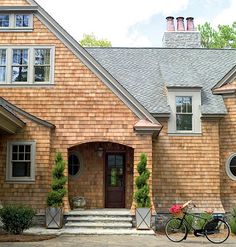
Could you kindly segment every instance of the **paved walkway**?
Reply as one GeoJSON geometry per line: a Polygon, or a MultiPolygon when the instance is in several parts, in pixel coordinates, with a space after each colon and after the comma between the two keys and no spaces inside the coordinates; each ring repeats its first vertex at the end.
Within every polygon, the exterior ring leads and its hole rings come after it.
{"type": "MultiPolygon", "coordinates": [[[[62,235],[57,238],[45,241],[32,243],[0,243],[0,247],[173,247],[203,247],[201,246],[210,247],[216,247],[216,245],[211,243],[205,238],[190,238],[183,242],[179,243],[173,243],[168,240],[165,236],[131,236],[103,235],[105,236],[99,235],[100,236],[94,235],[87,236],[79,235],[62,235]]],[[[219,246],[222,247],[236,247],[236,237],[230,237],[227,241],[219,246]]]]}

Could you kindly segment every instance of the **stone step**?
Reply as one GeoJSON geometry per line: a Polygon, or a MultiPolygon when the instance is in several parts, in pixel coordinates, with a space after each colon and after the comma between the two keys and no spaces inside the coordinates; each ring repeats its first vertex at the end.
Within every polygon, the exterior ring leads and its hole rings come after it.
{"type": "Polygon", "coordinates": [[[68,235],[114,235],[155,235],[154,231],[152,230],[136,230],[135,228],[129,229],[105,229],[85,228],[72,228],[52,229],[47,229],[44,227],[33,227],[27,230],[26,229],[26,233],[31,234],[46,235],[50,234],[61,235],[63,234],[68,235]]]}
{"type": "Polygon", "coordinates": [[[130,216],[124,217],[116,216],[118,217],[108,216],[110,217],[102,216],[68,216],[67,218],[67,222],[92,222],[96,221],[105,222],[132,222],[132,218],[130,216]]]}
{"type": "Polygon", "coordinates": [[[68,234],[77,235],[155,235],[154,231],[152,230],[136,230],[135,228],[129,229],[105,229],[87,228],[66,228],[62,230],[62,233],[65,234],[70,235],[68,234]]]}
{"type": "Polygon", "coordinates": [[[126,228],[132,228],[132,223],[126,222],[114,222],[116,223],[110,222],[102,222],[96,221],[98,222],[67,222],[65,225],[66,228],[109,228],[109,229],[113,228],[117,228],[121,229],[126,228]]]}
{"type": "Polygon", "coordinates": [[[119,216],[130,216],[130,210],[110,210],[104,209],[106,210],[73,210],[67,213],[66,215],[71,216],[78,216],[76,215],[85,216],[105,216],[109,217],[110,216],[114,217],[119,216]]]}

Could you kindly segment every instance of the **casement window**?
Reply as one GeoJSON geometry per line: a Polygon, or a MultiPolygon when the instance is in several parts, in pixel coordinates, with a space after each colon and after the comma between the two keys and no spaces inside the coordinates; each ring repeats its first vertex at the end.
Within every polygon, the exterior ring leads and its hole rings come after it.
{"type": "Polygon", "coordinates": [[[0,32],[3,31],[32,31],[33,29],[33,15],[31,14],[18,13],[16,14],[7,14],[4,13],[0,14],[0,32]]]}
{"type": "Polygon", "coordinates": [[[9,142],[7,147],[8,151],[7,153],[8,155],[7,160],[6,175],[6,179],[7,181],[18,182],[16,181],[27,182],[34,181],[35,179],[35,155],[36,143],[34,142],[9,142]]]}
{"type": "Polygon", "coordinates": [[[12,62],[12,69],[11,67],[12,75],[12,82],[27,82],[28,80],[28,64],[29,58],[28,60],[29,53],[28,49],[13,49],[12,62]]]}
{"type": "Polygon", "coordinates": [[[0,83],[4,83],[6,80],[6,49],[0,49],[0,83]]]}
{"type": "Polygon", "coordinates": [[[231,178],[232,180],[236,180],[236,153],[233,153],[235,154],[230,155],[226,162],[226,172],[230,179],[231,178]]]}
{"type": "Polygon", "coordinates": [[[0,47],[0,85],[4,85],[6,84],[10,85],[31,84],[52,84],[54,76],[54,47],[47,47],[41,46],[37,47],[31,46],[33,47],[0,47]]]}
{"type": "Polygon", "coordinates": [[[168,88],[168,100],[171,111],[171,114],[168,123],[168,134],[197,134],[201,133],[201,91],[199,88],[195,89],[181,88],[168,88]]]}

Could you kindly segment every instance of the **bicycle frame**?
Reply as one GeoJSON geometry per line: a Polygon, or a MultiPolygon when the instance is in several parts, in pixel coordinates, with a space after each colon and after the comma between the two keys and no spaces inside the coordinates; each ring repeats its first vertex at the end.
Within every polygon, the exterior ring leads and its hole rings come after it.
{"type": "Polygon", "coordinates": [[[203,232],[204,228],[204,227],[210,220],[205,218],[201,216],[186,212],[183,212],[184,214],[183,218],[181,219],[181,223],[180,227],[183,223],[187,226],[187,233],[185,237],[186,240],[188,233],[191,231],[189,230],[193,230],[195,236],[198,236],[205,235],[204,230],[203,232]],[[204,220],[204,223],[202,227],[200,228],[202,229],[197,229],[192,225],[194,224],[190,224],[186,219],[186,215],[187,216],[189,215],[193,217],[193,220],[197,218],[200,219],[204,220]]]}

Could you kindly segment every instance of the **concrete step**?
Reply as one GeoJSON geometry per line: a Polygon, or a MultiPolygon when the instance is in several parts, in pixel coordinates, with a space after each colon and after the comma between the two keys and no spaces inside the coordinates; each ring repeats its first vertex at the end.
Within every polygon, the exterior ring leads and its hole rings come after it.
{"type": "Polygon", "coordinates": [[[66,235],[72,234],[72,235],[76,234],[81,235],[155,235],[154,231],[152,230],[137,230],[133,228],[131,229],[105,229],[87,228],[65,228],[62,230],[62,234],[68,234],[66,235]]]}
{"type": "Polygon", "coordinates": [[[44,227],[33,227],[25,231],[29,234],[46,235],[51,234],[60,235],[64,235],[62,234],[69,235],[118,235],[155,235],[154,231],[152,230],[136,230],[135,228],[129,229],[105,229],[85,228],[72,228],[52,229],[47,229],[44,227]]]}
{"type": "Polygon", "coordinates": [[[111,229],[118,228],[120,229],[125,228],[132,228],[132,223],[128,222],[114,222],[116,223],[110,222],[102,222],[96,221],[98,222],[67,222],[65,225],[66,228],[107,228],[111,229]]]}
{"type": "Polygon", "coordinates": [[[67,213],[68,216],[78,216],[76,215],[85,216],[114,216],[130,216],[130,210],[124,209],[126,210],[119,210],[103,209],[101,210],[73,210],[67,213]]]}
{"type": "Polygon", "coordinates": [[[93,222],[97,221],[102,222],[132,222],[132,217],[128,216],[124,217],[116,216],[118,217],[110,216],[80,216],[76,215],[78,216],[68,216],[67,218],[67,222],[93,222]]]}

